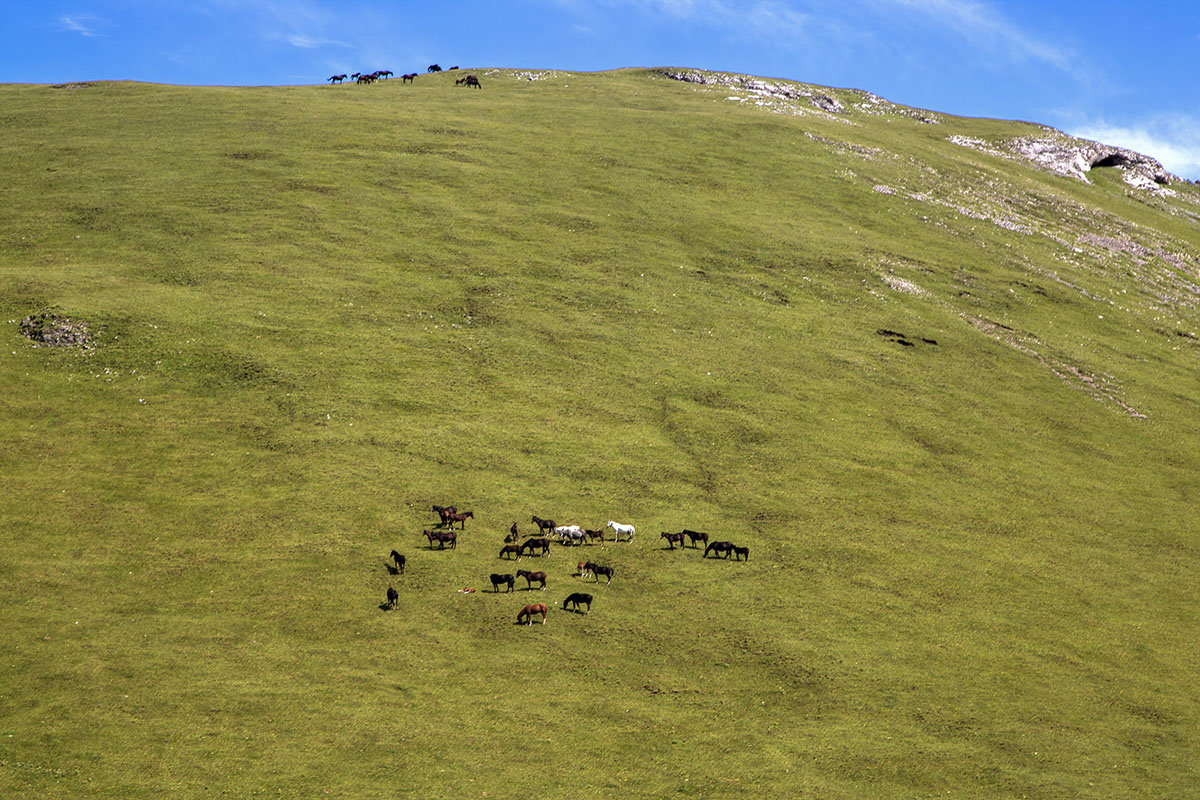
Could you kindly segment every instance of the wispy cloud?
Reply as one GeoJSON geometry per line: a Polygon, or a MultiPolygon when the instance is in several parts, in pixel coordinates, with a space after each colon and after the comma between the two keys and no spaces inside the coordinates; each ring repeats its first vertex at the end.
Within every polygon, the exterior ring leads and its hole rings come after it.
{"type": "Polygon", "coordinates": [[[103,35],[97,28],[104,22],[99,18],[90,14],[63,14],[58,19],[58,24],[61,30],[77,33],[86,37],[99,37],[103,35]]]}
{"type": "Polygon", "coordinates": [[[310,36],[303,34],[287,34],[283,38],[295,47],[307,49],[311,49],[328,46],[347,47],[346,43],[337,40],[310,36]]]}
{"type": "Polygon", "coordinates": [[[1200,180],[1200,118],[1182,115],[1163,115],[1131,124],[1121,124],[1104,121],[1086,122],[1065,128],[1070,134],[1133,150],[1156,159],[1161,162],[1168,171],[1193,180],[1200,180]]]}
{"type": "Polygon", "coordinates": [[[944,28],[972,44],[991,50],[999,50],[1018,60],[1033,59],[1068,72],[1075,71],[1074,58],[1069,50],[1023,29],[1009,20],[992,4],[970,0],[870,0],[875,6],[916,13],[935,25],[944,28]]]}

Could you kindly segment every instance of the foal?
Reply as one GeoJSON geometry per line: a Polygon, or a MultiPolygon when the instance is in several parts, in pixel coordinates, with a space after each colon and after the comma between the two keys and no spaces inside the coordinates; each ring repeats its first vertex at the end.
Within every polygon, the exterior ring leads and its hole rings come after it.
{"type": "Polygon", "coordinates": [[[748,556],[749,550],[748,546],[743,547],[733,546],[732,551],[736,560],[748,560],[748,556]]]}

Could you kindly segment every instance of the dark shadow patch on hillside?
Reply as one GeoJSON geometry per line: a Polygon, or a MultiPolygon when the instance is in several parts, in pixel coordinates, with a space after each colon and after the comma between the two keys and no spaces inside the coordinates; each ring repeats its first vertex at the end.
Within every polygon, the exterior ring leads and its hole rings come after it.
{"type": "Polygon", "coordinates": [[[234,388],[279,386],[286,387],[290,385],[290,380],[263,362],[249,355],[226,350],[209,350],[198,356],[195,365],[199,373],[200,384],[214,388],[234,388]]]}
{"type": "Polygon", "coordinates": [[[915,347],[918,342],[924,345],[938,346],[937,340],[925,337],[911,337],[903,333],[884,328],[876,329],[876,334],[888,341],[893,342],[904,347],[915,347]]]}

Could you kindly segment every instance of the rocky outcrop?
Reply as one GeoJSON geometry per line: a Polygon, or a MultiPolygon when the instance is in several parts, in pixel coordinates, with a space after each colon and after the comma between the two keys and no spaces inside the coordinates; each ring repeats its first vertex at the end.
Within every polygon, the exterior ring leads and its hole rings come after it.
{"type": "Polygon", "coordinates": [[[660,69],[658,73],[670,79],[684,82],[703,85],[723,86],[745,91],[751,94],[792,101],[805,100],[813,106],[825,112],[837,114],[846,112],[845,106],[838,100],[830,96],[816,92],[800,84],[770,82],[748,76],[687,70],[660,69]]]}
{"type": "Polygon", "coordinates": [[[30,315],[21,320],[19,327],[22,334],[37,345],[55,347],[80,347],[87,348],[92,346],[92,339],[87,322],[62,316],[50,309],[46,309],[38,313],[30,315]]]}
{"type": "Polygon", "coordinates": [[[1022,158],[1049,172],[1090,183],[1087,175],[1093,168],[1116,167],[1121,169],[1125,180],[1133,188],[1163,192],[1174,181],[1182,180],[1167,171],[1157,160],[1131,150],[1073,137],[1052,129],[1046,129],[1046,135],[1025,137],[1001,142],[990,142],[958,136],[948,137],[951,142],[995,155],[1013,156],[1022,158]]]}

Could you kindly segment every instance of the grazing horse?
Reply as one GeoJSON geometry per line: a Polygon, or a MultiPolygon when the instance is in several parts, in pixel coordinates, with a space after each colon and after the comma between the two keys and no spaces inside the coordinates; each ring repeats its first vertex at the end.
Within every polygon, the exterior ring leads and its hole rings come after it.
{"type": "Polygon", "coordinates": [[[542,537],[540,538],[530,538],[520,546],[523,554],[527,549],[531,555],[535,549],[541,549],[543,555],[548,554],[550,549],[551,541],[547,538],[542,537]]]}
{"type": "Polygon", "coordinates": [[[473,86],[481,89],[481,85],[479,80],[477,76],[472,74],[467,76],[464,80],[465,85],[469,87],[473,86]]]}
{"type": "Polygon", "coordinates": [[[743,547],[733,546],[732,551],[736,560],[748,560],[749,549],[748,546],[743,547]]]}
{"type": "Polygon", "coordinates": [[[394,588],[389,586],[386,595],[387,600],[386,604],[388,608],[394,608],[399,597],[398,593],[394,588]]]}
{"type": "Polygon", "coordinates": [[[491,574],[490,579],[493,586],[493,592],[499,592],[498,586],[502,584],[507,584],[507,592],[511,592],[514,590],[515,580],[513,575],[509,574],[491,574]]]}
{"type": "Polygon", "coordinates": [[[503,558],[515,554],[518,561],[520,558],[522,553],[522,549],[521,545],[513,544],[506,544],[501,550],[498,557],[503,558]]]}
{"type": "Polygon", "coordinates": [[[584,534],[591,540],[598,540],[603,547],[604,539],[604,530],[597,530],[585,529],[584,534]]]}
{"type": "Polygon", "coordinates": [[[427,73],[441,72],[442,70],[440,66],[436,64],[431,64],[427,69],[427,73]]]}
{"type": "Polygon", "coordinates": [[[432,510],[438,514],[442,525],[447,525],[449,515],[457,512],[456,506],[445,506],[433,505],[432,510]]]}
{"type": "Polygon", "coordinates": [[[541,571],[536,572],[532,572],[525,570],[518,570],[516,574],[519,577],[524,577],[527,582],[527,590],[531,589],[532,582],[540,582],[542,591],[545,589],[546,579],[546,573],[541,571]]]}
{"type": "Polygon", "coordinates": [[[576,525],[571,525],[567,526],[562,526],[555,528],[555,534],[559,536],[560,540],[563,544],[572,543],[581,545],[585,536],[582,528],[576,525]]]}
{"type": "Polygon", "coordinates": [[[553,531],[556,527],[556,522],[552,519],[543,519],[536,516],[532,516],[531,523],[538,525],[540,533],[548,530],[553,531]]]}
{"type": "Polygon", "coordinates": [[[612,567],[595,564],[589,562],[588,566],[596,582],[598,582],[599,575],[605,575],[607,579],[607,583],[610,584],[614,571],[612,567]]]}
{"type": "Polygon", "coordinates": [[[719,554],[724,553],[725,558],[729,558],[734,546],[732,542],[726,541],[717,541],[709,544],[704,551],[703,557],[707,558],[710,551],[719,554]]]}
{"type": "Polygon", "coordinates": [[[418,74],[416,73],[410,73],[402,75],[402,83],[406,83],[414,81],[418,74]]]}
{"type": "Polygon", "coordinates": [[[683,532],[675,533],[662,532],[659,537],[667,540],[671,550],[675,549],[674,544],[678,542],[682,549],[685,537],[683,532]]]}
{"type": "Polygon", "coordinates": [[[574,610],[577,614],[579,611],[579,606],[581,603],[586,605],[588,610],[584,613],[590,614],[590,607],[593,599],[592,595],[584,593],[573,593],[564,600],[563,605],[564,610],[568,610],[567,607],[570,604],[574,606],[574,610]]]}
{"type": "Polygon", "coordinates": [[[424,535],[429,539],[429,546],[432,550],[432,542],[435,540],[439,542],[439,549],[445,549],[445,544],[449,541],[452,549],[456,549],[457,532],[453,531],[423,531],[424,535]]]}
{"type": "Polygon", "coordinates": [[[336,75],[330,76],[327,80],[332,83],[340,83],[345,80],[348,76],[345,74],[336,75]]]}
{"type": "Polygon", "coordinates": [[[473,519],[473,511],[467,511],[460,513],[451,513],[446,516],[445,520],[452,526],[454,522],[460,522],[460,529],[465,529],[465,521],[468,517],[473,519]]]}
{"type": "Polygon", "coordinates": [[[685,529],[681,532],[686,535],[690,540],[693,547],[697,547],[696,543],[701,541],[707,544],[709,539],[708,534],[703,532],[699,532],[685,529]]]}
{"type": "Polygon", "coordinates": [[[395,550],[392,550],[390,556],[395,563],[396,568],[400,573],[404,573],[406,561],[405,556],[399,553],[395,550]]]}
{"type": "Polygon", "coordinates": [[[532,624],[532,617],[537,614],[542,614],[542,624],[545,624],[548,608],[546,604],[542,603],[526,605],[519,613],[517,619],[518,623],[532,624]]]}
{"type": "Polygon", "coordinates": [[[614,541],[620,541],[620,536],[625,535],[629,537],[628,541],[632,542],[635,531],[635,527],[630,524],[622,524],[609,520],[605,528],[611,527],[614,531],[614,541]]]}

